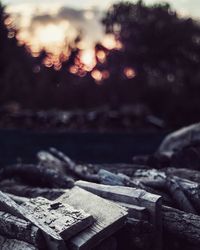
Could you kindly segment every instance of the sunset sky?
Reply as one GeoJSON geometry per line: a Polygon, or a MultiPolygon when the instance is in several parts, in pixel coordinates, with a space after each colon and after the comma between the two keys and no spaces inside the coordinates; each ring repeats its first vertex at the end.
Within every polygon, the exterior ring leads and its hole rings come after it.
{"type": "MultiPolygon", "coordinates": [[[[50,52],[57,54],[65,47],[74,40],[79,33],[81,33],[83,40],[79,46],[84,52],[83,57],[87,62],[92,61],[92,49],[95,43],[99,41],[103,42],[109,49],[115,46],[115,42],[112,37],[105,37],[103,26],[102,26],[100,21],[102,18],[104,13],[112,3],[119,1],[114,0],[58,0],[54,1],[50,0],[2,0],[3,4],[7,5],[7,11],[13,15],[14,21],[17,27],[20,31],[18,35],[20,42],[25,43],[29,45],[33,53],[36,53],[43,48],[50,52]]],[[[200,0],[168,0],[173,8],[177,10],[181,15],[192,16],[196,18],[200,18],[200,0]]],[[[146,4],[150,4],[162,1],[146,0],[146,4]]]]}

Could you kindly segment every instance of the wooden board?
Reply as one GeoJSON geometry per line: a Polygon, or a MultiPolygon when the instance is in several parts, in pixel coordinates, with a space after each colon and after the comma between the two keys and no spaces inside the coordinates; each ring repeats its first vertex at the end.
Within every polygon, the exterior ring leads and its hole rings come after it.
{"type": "Polygon", "coordinates": [[[7,239],[2,236],[0,236],[0,249],[3,250],[37,250],[37,248],[33,247],[35,246],[29,244],[25,242],[20,241],[13,239],[7,239]]]}
{"type": "Polygon", "coordinates": [[[30,201],[22,205],[28,214],[32,215],[35,219],[41,223],[41,225],[45,225],[50,228],[54,232],[54,236],[58,238],[60,236],[65,240],[67,240],[81,231],[89,226],[93,224],[94,220],[92,216],[86,213],[81,209],[78,210],[67,204],[63,204],[58,202],[53,202],[46,199],[42,197],[37,197],[39,198],[30,199],[30,201]]]}
{"type": "Polygon", "coordinates": [[[141,220],[148,220],[149,218],[147,209],[144,207],[142,207],[130,204],[119,202],[115,202],[118,204],[124,207],[128,210],[128,216],[129,218],[133,218],[141,220]]]}
{"type": "Polygon", "coordinates": [[[95,222],[92,226],[88,228],[71,239],[69,242],[70,249],[77,250],[83,250],[90,249],[98,245],[102,241],[117,231],[122,227],[123,227],[126,219],[127,213],[126,209],[122,207],[95,195],[82,189],[78,187],[74,187],[73,189],[67,190],[65,194],[58,198],[56,201],[68,204],[78,209],[81,208],[86,212],[92,214],[95,220],[95,222]]]}
{"type": "Polygon", "coordinates": [[[0,210],[11,214],[18,217],[29,221],[39,228],[43,233],[45,237],[47,245],[50,250],[57,250],[59,249],[66,250],[66,246],[64,240],[50,228],[36,219],[33,214],[28,213],[25,208],[13,201],[9,196],[4,193],[3,194],[0,190],[0,210]]]}
{"type": "Polygon", "coordinates": [[[130,204],[140,206],[147,208],[147,209],[149,213],[150,223],[154,226],[155,232],[155,234],[157,238],[158,245],[154,248],[157,249],[161,248],[162,226],[162,210],[161,212],[162,203],[161,196],[149,193],[144,190],[130,187],[118,186],[112,186],[93,183],[88,182],[84,181],[78,181],[74,184],[77,186],[93,193],[107,199],[111,200],[130,204]]]}
{"type": "Polygon", "coordinates": [[[35,211],[28,211],[27,208],[14,202],[9,196],[5,194],[0,191],[0,209],[5,212],[10,213],[13,215],[18,217],[29,221],[39,228],[43,233],[46,240],[47,246],[48,244],[48,249],[53,250],[66,250],[67,248],[65,242],[61,237],[57,231],[50,227],[41,220],[40,221],[36,215],[35,217],[35,211]]]}

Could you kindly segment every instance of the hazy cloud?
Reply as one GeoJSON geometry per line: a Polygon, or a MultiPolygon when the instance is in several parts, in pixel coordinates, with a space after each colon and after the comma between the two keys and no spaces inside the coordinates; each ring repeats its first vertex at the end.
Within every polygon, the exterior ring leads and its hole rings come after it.
{"type": "Polygon", "coordinates": [[[88,47],[102,39],[102,38],[104,34],[104,29],[101,23],[101,20],[103,16],[103,12],[99,10],[96,9],[80,10],[75,9],[66,7],[62,7],[57,13],[56,15],[42,14],[44,15],[34,15],[31,20],[30,25],[30,31],[33,31],[36,27],[44,25],[53,24],[57,24],[61,22],[66,21],[69,23],[72,28],[76,30],[78,35],[80,33],[83,39],[87,44],[89,42],[88,47]]]}

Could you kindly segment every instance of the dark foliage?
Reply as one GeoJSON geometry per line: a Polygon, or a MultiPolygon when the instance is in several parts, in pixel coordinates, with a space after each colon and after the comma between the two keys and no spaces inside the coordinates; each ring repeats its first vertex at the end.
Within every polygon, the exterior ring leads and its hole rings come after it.
{"type": "Polygon", "coordinates": [[[200,26],[196,21],[180,17],[172,10],[168,4],[156,5],[147,8],[141,1],[136,4],[128,3],[120,3],[113,6],[107,13],[103,21],[107,33],[114,34],[117,40],[121,42],[122,48],[109,51],[99,44],[96,45],[96,52],[104,51],[108,57],[105,62],[99,61],[95,69],[102,72],[106,72],[110,75],[97,84],[89,73],[76,75],[69,72],[70,67],[74,65],[79,51],[76,47],[76,40],[74,46],[70,48],[71,54],[69,60],[64,62],[60,71],[56,71],[53,67],[47,68],[41,63],[47,55],[43,51],[38,58],[31,58],[24,46],[19,46],[16,37],[17,31],[11,26],[8,30],[4,24],[7,17],[4,12],[4,8],[0,5],[0,89],[0,103],[4,104],[12,102],[16,102],[26,108],[39,109],[59,108],[63,109],[86,108],[99,106],[107,104],[117,109],[125,104],[142,103],[152,110],[153,114],[165,120],[170,127],[184,125],[199,120],[200,108],[199,94],[200,90],[200,26]],[[130,75],[126,75],[127,68],[130,75]]]}
{"type": "Polygon", "coordinates": [[[172,10],[168,4],[158,5],[151,7],[146,7],[141,1],[136,4],[126,3],[115,4],[108,12],[103,22],[108,33],[114,33],[117,39],[123,43],[123,50],[114,50],[109,54],[107,62],[104,67],[109,69],[111,73],[110,84],[116,85],[119,89],[120,96],[125,88],[129,89],[126,93],[130,99],[135,98],[149,105],[154,113],[164,118],[173,125],[180,125],[199,120],[200,105],[199,100],[200,82],[200,60],[199,56],[200,52],[200,27],[198,23],[191,19],[185,19],[181,18],[172,10]],[[136,77],[128,81],[122,80],[123,72],[125,67],[132,67],[136,72],[136,77]]]}

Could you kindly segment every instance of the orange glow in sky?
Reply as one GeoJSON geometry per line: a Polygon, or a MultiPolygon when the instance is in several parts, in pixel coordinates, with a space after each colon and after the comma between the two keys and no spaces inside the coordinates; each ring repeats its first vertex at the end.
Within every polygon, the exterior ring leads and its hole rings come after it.
{"type": "Polygon", "coordinates": [[[92,71],[91,75],[95,81],[99,84],[101,84],[99,83],[103,80],[103,76],[102,74],[98,69],[97,71],[96,69],[92,71]]]}
{"type": "Polygon", "coordinates": [[[40,43],[42,45],[46,46],[50,43],[54,44],[58,43],[58,44],[62,42],[64,40],[65,36],[63,31],[62,26],[60,26],[52,24],[49,24],[46,26],[42,28],[40,26],[37,31],[37,35],[38,43],[40,43]]]}
{"type": "MultiPolygon", "coordinates": [[[[39,56],[39,53],[44,49],[49,53],[53,55],[48,57],[43,63],[48,67],[55,66],[53,67],[60,70],[60,64],[58,63],[58,59],[62,53],[63,54],[66,55],[66,60],[68,56],[67,53],[67,44],[70,43],[67,39],[66,35],[66,31],[69,26],[68,22],[63,22],[59,24],[50,24],[43,26],[39,26],[35,28],[32,35],[25,30],[21,29],[17,35],[17,38],[20,44],[24,44],[28,47],[31,54],[35,57],[39,56]]],[[[98,51],[95,56],[95,52],[94,47],[87,47],[83,41],[79,47],[81,50],[80,54],[80,58],[81,62],[85,65],[84,69],[87,71],[91,71],[95,67],[96,63],[96,56],[98,57],[99,62],[103,63],[106,59],[106,53],[103,51],[98,51]]],[[[106,34],[102,41],[102,45],[109,50],[114,48],[118,48],[119,44],[114,38],[115,37],[106,34]]]]}
{"type": "Polygon", "coordinates": [[[128,79],[132,79],[132,78],[136,77],[136,72],[133,68],[129,67],[126,67],[124,70],[124,74],[128,79]]]}
{"type": "Polygon", "coordinates": [[[81,62],[85,65],[85,69],[86,71],[90,71],[95,67],[96,63],[95,53],[94,49],[90,48],[92,49],[89,49],[81,51],[80,56],[81,62]]]}
{"type": "MultiPolygon", "coordinates": [[[[42,50],[46,50],[49,55],[43,62],[46,67],[53,67],[57,70],[59,70],[63,61],[68,59],[69,53],[69,46],[77,37],[80,24],[73,23],[73,17],[71,21],[64,18],[56,19],[59,12],[59,8],[48,12],[43,12],[43,9],[38,9],[38,16],[31,10],[26,9],[27,5],[22,8],[18,10],[18,8],[16,13],[14,7],[10,9],[10,12],[21,14],[20,20],[19,18],[11,13],[11,18],[6,19],[5,23],[9,29],[15,27],[18,29],[17,38],[20,45],[26,45],[33,57],[38,57],[42,50]],[[39,18],[46,15],[54,18],[49,18],[48,22],[41,22],[40,19],[33,22],[35,16],[39,18]],[[15,24],[18,23],[18,26],[15,24]]],[[[70,69],[74,74],[77,70],[76,67],[80,66],[82,70],[89,72],[93,70],[98,60],[100,63],[104,63],[106,59],[106,53],[103,51],[98,51],[97,55],[95,55],[95,45],[98,41],[106,48],[110,50],[114,48],[121,49],[122,47],[121,43],[116,41],[113,35],[108,35],[104,34],[103,28],[98,20],[99,24],[98,24],[92,28],[88,27],[89,31],[86,30],[87,35],[86,39],[81,40],[77,45],[80,50],[79,60],[75,68],[70,69]],[[100,30],[94,30],[96,26],[100,30]],[[94,34],[98,34],[95,39],[94,34]]],[[[88,9],[83,11],[84,28],[92,24],[97,21],[95,14],[92,10],[88,9]]],[[[97,72],[93,74],[96,78],[100,78],[100,74],[97,72]]],[[[13,34],[11,30],[8,37],[12,38],[13,34]]],[[[104,72],[104,77],[108,74],[104,72]]]]}

